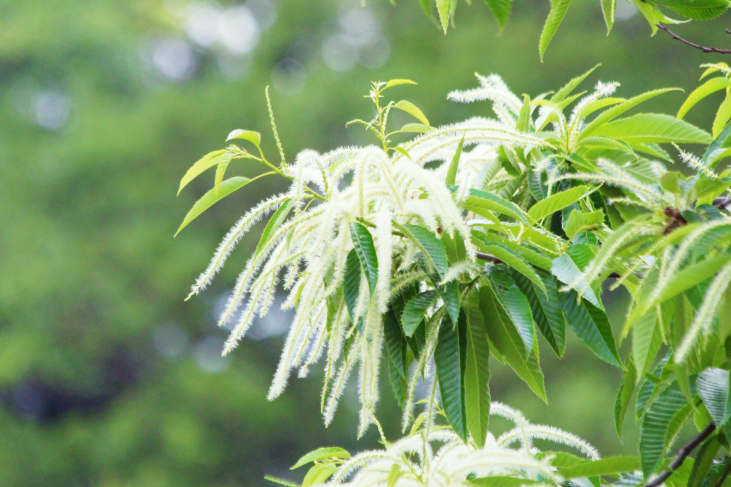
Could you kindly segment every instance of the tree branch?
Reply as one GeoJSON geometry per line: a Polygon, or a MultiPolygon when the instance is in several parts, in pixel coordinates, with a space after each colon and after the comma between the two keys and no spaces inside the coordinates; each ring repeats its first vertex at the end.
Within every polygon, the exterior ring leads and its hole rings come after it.
{"type": "Polygon", "coordinates": [[[658,487],[664,483],[683,463],[688,456],[716,430],[716,425],[712,422],[694,438],[678,450],[675,459],[669,464],[669,470],[664,471],[651,481],[647,483],[645,487],[658,487]]]}
{"type": "Polygon", "coordinates": [[[658,23],[656,27],[664,31],[670,35],[674,39],[694,48],[698,49],[705,53],[731,54],[731,50],[725,49],[721,49],[713,47],[707,47],[694,43],[679,36],[673,32],[666,26],[658,23]]]}

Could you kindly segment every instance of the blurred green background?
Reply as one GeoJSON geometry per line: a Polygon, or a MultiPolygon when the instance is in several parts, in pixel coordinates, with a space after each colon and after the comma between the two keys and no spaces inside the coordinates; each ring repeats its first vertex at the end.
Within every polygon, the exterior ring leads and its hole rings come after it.
{"type": "MultiPolygon", "coordinates": [[[[237,216],[261,198],[283,188],[278,181],[265,179],[225,199],[173,239],[173,234],[192,203],[212,185],[213,174],[200,178],[176,198],[177,183],[189,165],[206,152],[222,147],[226,135],[235,127],[262,131],[266,150],[275,158],[263,90],[269,84],[286,153],[290,158],[305,147],[325,151],[340,145],[371,143],[362,128],[343,125],[349,119],[371,116],[367,92],[370,81],[410,77],[419,87],[399,87],[392,95],[413,100],[435,125],[491,113],[487,104],[457,105],[446,101],[448,91],[476,86],[473,73],[500,73],[515,92],[537,94],[554,88],[600,62],[604,65],[588,82],[620,80],[620,97],[664,86],[696,87],[700,63],[724,60],[681,45],[662,33],[650,38],[648,24],[622,0],[614,32],[607,38],[598,0],[575,2],[541,65],[537,47],[540,27],[548,10],[548,1],[519,0],[502,36],[482,2],[457,10],[456,27],[446,37],[422,15],[415,0],[402,0],[394,7],[384,0],[370,0],[366,8],[346,0],[248,0],[242,3],[171,0],[5,0],[0,3],[0,371],[0,486],[263,486],[265,472],[298,480],[304,473],[287,471],[300,454],[325,444],[365,450],[377,444],[374,430],[356,443],[357,397],[351,389],[343,400],[334,425],[325,430],[319,412],[320,371],[292,383],[284,396],[269,404],[265,395],[277,361],[289,315],[276,313],[258,323],[232,356],[222,360],[219,352],[227,331],[216,328],[214,317],[258,237],[256,230],[243,241],[216,282],[199,298],[183,303],[189,287],[237,216]]],[[[523,410],[530,420],[562,427],[589,439],[605,454],[632,452],[637,427],[627,420],[624,446],[613,431],[613,407],[619,372],[595,359],[574,341],[560,363],[543,347],[550,408],[539,401],[517,377],[495,366],[492,397],[523,410]]],[[[722,21],[694,24],[676,28],[680,33],[707,44],[729,45],[722,21]]],[[[384,381],[379,414],[391,439],[398,434],[399,415],[384,381]]],[[[684,95],[670,94],[647,103],[648,110],[675,113],[684,95]]],[[[709,129],[714,102],[706,101],[691,113],[689,120],[709,129]]],[[[621,322],[623,295],[611,299],[615,326],[621,322]]],[[[259,168],[238,166],[230,171],[253,175],[259,168]]]]}

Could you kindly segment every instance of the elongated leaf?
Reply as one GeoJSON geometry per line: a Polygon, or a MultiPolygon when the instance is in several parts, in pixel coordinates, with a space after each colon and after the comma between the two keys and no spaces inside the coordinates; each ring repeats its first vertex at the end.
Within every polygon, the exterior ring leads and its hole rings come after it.
{"type": "Polygon", "coordinates": [[[303,481],[302,487],[311,487],[323,484],[337,471],[338,467],[337,465],[329,464],[315,464],[308,472],[303,481]]]}
{"type": "Polygon", "coordinates": [[[621,440],[623,426],[625,417],[634,391],[637,378],[637,372],[631,357],[626,361],[621,384],[616,399],[614,413],[615,425],[618,436],[621,440]]]}
{"type": "Polygon", "coordinates": [[[655,114],[640,114],[606,124],[594,131],[592,135],[610,137],[640,143],[689,143],[710,144],[713,140],[708,133],[682,120],[667,115],[655,114]]]}
{"type": "Polygon", "coordinates": [[[376,285],[378,280],[378,264],[377,255],[370,231],[363,225],[353,221],[350,225],[350,232],[354,247],[361,264],[363,270],[369,283],[370,291],[372,297],[375,292],[376,285]]]}
{"type": "Polygon", "coordinates": [[[676,116],[678,119],[682,119],[691,108],[701,100],[711,94],[726,88],[731,87],[731,81],[723,77],[717,77],[709,80],[691,92],[686,100],[680,108],[676,116]]]}
{"type": "Polygon", "coordinates": [[[598,460],[586,462],[569,468],[560,469],[557,473],[566,479],[586,477],[597,477],[609,475],[614,475],[628,472],[632,472],[640,468],[640,458],[631,456],[621,456],[619,457],[609,457],[598,460]]]}
{"type": "Polygon", "coordinates": [[[731,123],[724,128],[709,146],[702,159],[703,165],[711,169],[714,169],[720,160],[724,157],[731,145],[731,123]]]}
{"type": "Polygon", "coordinates": [[[394,368],[398,376],[405,380],[407,379],[406,360],[406,343],[395,312],[390,307],[383,317],[384,336],[386,348],[390,363],[394,368]]]}
{"type": "Polygon", "coordinates": [[[601,2],[603,14],[607,28],[607,36],[611,31],[614,23],[616,12],[616,4],[617,0],[602,0],[601,2]]]}
{"type": "Polygon", "coordinates": [[[662,392],[647,410],[641,427],[640,440],[640,453],[642,470],[645,480],[659,468],[662,459],[666,452],[666,436],[672,419],[687,403],[685,398],[677,383],[674,382],[662,392]]]}
{"type": "Polygon", "coordinates": [[[562,282],[567,285],[573,285],[576,291],[581,292],[581,296],[599,309],[601,306],[599,299],[591,287],[582,276],[581,269],[568,253],[564,253],[553,261],[552,270],[553,275],[557,277],[562,282]]]}
{"type": "Polygon", "coordinates": [[[715,424],[720,428],[726,424],[731,416],[731,400],[729,397],[729,371],[717,368],[708,368],[699,374],[697,384],[698,391],[703,401],[715,424]]]}
{"type": "Polygon", "coordinates": [[[579,138],[581,140],[593,134],[601,127],[630,109],[656,96],[673,91],[683,91],[679,88],[664,88],[647,92],[632,98],[610,109],[606,110],[600,114],[585,127],[579,138]]]}
{"type": "Polygon", "coordinates": [[[504,247],[518,255],[534,266],[544,270],[550,271],[552,266],[552,261],[544,255],[525,245],[518,244],[498,235],[479,232],[474,232],[472,236],[476,237],[478,246],[483,242],[487,245],[492,244],[496,244],[501,247],[504,247]]]}
{"type": "Polygon", "coordinates": [[[491,477],[478,478],[470,480],[469,483],[479,487],[514,487],[529,486],[536,483],[539,483],[540,481],[529,479],[515,477],[501,476],[489,476],[491,477]]]}
{"type": "Polygon", "coordinates": [[[659,4],[664,6],[679,14],[695,20],[709,20],[717,17],[723,14],[729,7],[728,3],[724,0],[697,0],[693,2],[686,0],[654,0],[659,4]]]}
{"type": "Polygon", "coordinates": [[[446,185],[454,185],[455,183],[458,168],[463,146],[464,140],[464,134],[459,143],[449,167],[445,181],[446,185]]]}
{"type": "Polygon", "coordinates": [[[191,166],[181,180],[177,195],[181,192],[183,188],[198,176],[210,168],[217,165],[221,159],[227,158],[230,160],[231,156],[226,149],[222,150],[219,150],[208,153],[191,166]]]}
{"type": "Polygon", "coordinates": [[[454,327],[449,316],[446,315],[440,326],[438,343],[434,353],[434,358],[436,366],[442,406],[449,422],[453,429],[463,440],[467,440],[467,432],[464,389],[464,374],[465,364],[461,362],[465,355],[460,353],[460,349],[463,345],[459,340],[467,340],[464,334],[465,326],[454,327]]]}
{"type": "Polygon", "coordinates": [[[654,337],[660,337],[657,317],[657,313],[652,309],[636,322],[633,328],[632,354],[637,371],[640,376],[644,375],[650,367],[659,347],[652,344],[659,345],[657,340],[653,340],[654,337]]]}
{"type": "Polygon", "coordinates": [[[491,211],[506,215],[526,223],[528,222],[522,210],[513,203],[488,192],[474,189],[471,189],[469,195],[463,204],[464,208],[477,214],[483,216],[489,220],[494,220],[494,216],[489,213],[491,211]]]}
{"type": "Polygon", "coordinates": [[[246,140],[254,144],[258,149],[261,141],[261,136],[259,132],[239,129],[231,131],[226,140],[227,142],[235,139],[246,140]]]}
{"type": "Polygon", "coordinates": [[[301,485],[299,484],[282,479],[268,475],[265,475],[264,478],[265,480],[287,487],[301,487],[301,485]]]}
{"type": "MultiPolygon", "coordinates": [[[[355,323],[355,317],[358,299],[360,292],[361,274],[362,270],[360,260],[355,249],[349,252],[346,258],[345,276],[344,283],[344,297],[348,313],[352,322],[355,323]]],[[[360,316],[356,324],[360,330],[362,319],[360,316]]]]}
{"type": "Polygon", "coordinates": [[[443,245],[437,237],[426,228],[419,226],[410,224],[402,225],[394,221],[393,225],[415,243],[424,256],[429,266],[437,272],[441,281],[448,268],[448,262],[445,250],[443,245]]]}
{"type": "Polygon", "coordinates": [[[547,198],[536,203],[528,212],[529,216],[535,220],[538,221],[554,213],[575,203],[588,195],[593,189],[587,186],[578,186],[562,192],[554,194],[547,198]]]}
{"type": "Polygon", "coordinates": [[[550,100],[554,103],[560,103],[568,96],[594,71],[602,64],[598,64],[592,68],[581,75],[572,79],[564,86],[556,92],[550,100]]]}
{"type": "Polygon", "coordinates": [[[525,347],[524,355],[527,359],[533,351],[535,340],[535,332],[530,305],[526,297],[513,282],[507,289],[497,288],[496,291],[513,324],[518,331],[525,347]]]}
{"type": "Polygon", "coordinates": [[[505,27],[511,11],[512,0],[485,0],[492,14],[496,20],[501,29],[505,27]]]}
{"type": "Polygon", "coordinates": [[[418,83],[414,82],[414,81],[406,79],[392,79],[387,82],[383,89],[383,90],[387,89],[391,87],[408,84],[411,85],[418,85],[418,83]]]}
{"type": "Polygon", "coordinates": [[[535,285],[539,287],[544,294],[547,292],[543,282],[532,267],[519,255],[510,249],[497,245],[480,245],[480,249],[487,253],[492,255],[504,262],[509,266],[522,274],[532,281],[535,285]]]}
{"type": "Polygon", "coordinates": [[[437,0],[437,8],[442,28],[445,34],[447,33],[451,11],[451,4],[450,0],[437,0]]]}
{"type": "Polygon", "coordinates": [[[478,447],[484,447],[486,438],[489,418],[490,400],[489,381],[490,377],[489,360],[489,347],[483,318],[479,308],[479,296],[474,296],[471,305],[465,306],[464,310],[466,321],[466,342],[465,399],[467,428],[478,447]]]}
{"type": "Polygon", "coordinates": [[[427,311],[435,303],[438,293],[434,289],[414,296],[406,305],[401,318],[401,322],[404,334],[408,337],[411,337],[421,321],[422,321],[427,311]]]}
{"type": "Polygon", "coordinates": [[[217,195],[215,188],[208,191],[196,202],[186,215],[182,223],[176,232],[176,235],[197,217],[213,205],[235,191],[247,185],[252,180],[244,177],[233,177],[223,182],[220,186],[217,195]]]}
{"type": "Polygon", "coordinates": [[[687,485],[689,487],[699,487],[703,485],[707,474],[713,466],[715,457],[716,457],[721,446],[721,442],[718,435],[714,435],[703,443],[696,457],[687,485]]]}
{"type": "Polygon", "coordinates": [[[254,253],[254,257],[259,256],[265,246],[269,241],[272,235],[276,232],[286,219],[292,207],[292,200],[288,198],[283,203],[272,216],[267,225],[263,231],[256,249],[254,253]]]}
{"type": "Polygon", "coordinates": [[[564,18],[571,4],[571,0],[553,0],[552,2],[551,9],[547,18],[540,37],[539,46],[539,50],[541,61],[543,61],[543,56],[547,47],[564,18]]]}
{"type": "Polygon", "coordinates": [[[703,260],[693,265],[687,266],[673,276],[660,294],[659,302],[663,302],[672,298],[703,282],[713,276],[725,265],[731,261],[731,256],[727,255],[723,255],[706,260],[703,260]]]}
{"type": "MultiPolygon", "coordinates": [[[[398,132],[407,133],[426,133],[435,130],[434,128],[424,124],[420,123],[407,123],[400,128],[398,132]]],[[[401,148],[394,148],[394,150],[406,152],[401,148]]]]}
{"type": "MultiPolygon", "coordinates": [[[[430,127],[430,123],[421,110],[412,103],[406,100],[401,100],[394,105],[393,107],[408,113],[425,125],[430,127]]],[[[441,15],[441,7],[440,10],[440,17],[441,15]]],[[[445,29],[446,32],[446,26],[445,29]]]]}
{"type": "Polygon", "coordinates": [[[559,305],[559,299],[555,281],[551,275],[544,271],[537,271],[545,286],[546,293],[541,292],[539,288],[527,278],[514,270],[511,275],[515,282],[530,304],[533,320],[558,357],[562,357],[565,350],[565,319],[559,305]]]}
{"type": "Polygon", "coordinates": [[[587,213],[576,210],[573,210],[570,215],[566,224],[565,231],[566,235],[570,238],[572,238],[582,231],[596,227],[605,222],[605,216],[603,211],[599,210],[587,213]]]}
{"type": "Polygon", "coordinates": [[[546,398],[543,374],[539,368],[537,359],[534,352],[527,360],[521,350],[524,346],[518,333],[503,307],[489,286],[481,286],[480,291],[480,309],[484,318],[490,343],[495,347],[497,352],[526,384],[530,387],[533,392],[546,402],[546,398]]]}
{"type": "Polygon", "coordinates": [[[576,334],[600,359],[618,367],[622,367],[610,325],[605,313],[600,309],[585,301],[578,303],[575,292],[559,294],[561,307],[568,323],[576,334]]]}
{"type": "Polygon", "coordinates": [[[524,93],[523,98],[524,102],[521,108],[518,119],[516,123],[516,129],[522,132],[528,132],[530,125],[531,106],[530,101],[530,97],[524,93]]]}
{"type": "Polygon", "coordinates": [[[450,236],[447,232],[443,232],[441,236],[441,241],[444,247],[447,256],[448,262],[451,265],[466,261],[468,259],[464,240],[460,233],[455,232],[453,236],[450,236]]]}
{"type": "Polygon", "coordinates": [[[320,460],[331,459],[348,459],[351,455],[345,449],[338,447],[323,447],[308,453],[299,459],[294,466],[291,467],[291,471],[312,462],[320,460]]]}

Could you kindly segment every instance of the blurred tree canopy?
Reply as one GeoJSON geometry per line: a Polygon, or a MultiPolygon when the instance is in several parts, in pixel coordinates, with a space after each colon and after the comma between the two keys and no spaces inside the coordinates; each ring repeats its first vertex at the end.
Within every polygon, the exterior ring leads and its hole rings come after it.
{"type": "MultiPolygon", "coordinates": [[[[415,1],[392,6],[374,1],[365,8],[345,0],[249,0],[243,3],[199,3],[176,0],[154,1],[6,0],[0,3],[0,208],[0,481],[4,485],[135,486],[262,485],[263,474],[293,463],[299,453],[323,445],[353,446],[355,408],[345,403],[329,431],[321,425],[317,392],[294,385],[271,406],[265,400],[287,318],[282,314],[256,326],[260,341],[248,340],[230,359],[219,358],[226,331],[215,328],[214,312],[254,244],[245,240],[220,279],[201,299],[183,303],[189,286],[241,209],[277,189],[263,182],[225,200],[173,240],[172,236],[188,208],[211,184],[201,179],[176,199],[177,182],[191,162],[219,145],[234,127],[262,131],[265,147],[275,152],[266,114],[264,87],[272,84],[273,103],[288,158],[303,148],[322,150],[369,141],[361,128],[344,126],[345,120],[370,116],[365,94],[371,80],[409,78],[420,82],[408,92],[435,125],[487,112],[486,105],[462,106],[446,102],[447,91],[473,85],[473,73],[499,73],[516,92],[546,90],[602,61],[600,79],[621,81],[620,96],[665,86],[695,87],[699,63],[713,60],[660,34],[649,38],[647,24],[629,4],[618,11],[614,34],[606,39],[598,1],[575,5],[541,64],[535,46],[549,5],[542,1],[516,3],[512,21],[501,35],[486,9],[462,7],[455,18],[456,28],[445,38],[424,18],[415,1]]],[[[565,419],[561,426],[580,434],[608,453],[623,451],[611,428],[614,387],[598,388],[619,378],[576,346],[559,365],[545,356],[549,391],[562,391],[563,402],[551,404],[565,419]],[[569,400],[591,388],[592,405],[569,400]]],[[[545,421],[546,409],[525,387],[497,371],[493,398],[520,406],[534,421],[545,421]]],[[[708,44],[724,44],[723,31],[697,22],[677,30],[708,44]]],[[[648,103],[648,109],[674,114],[685,95],[679,94],[648,103]]],[[[713,102],[703,102],[689,119],[708,129],[713,102]]],[[[394,405],[383,404],[395,410],[386,433],[396,434],[399,420],[394,405]]],[[[358,449],[376,442],[372,431],[358,449]]]]}

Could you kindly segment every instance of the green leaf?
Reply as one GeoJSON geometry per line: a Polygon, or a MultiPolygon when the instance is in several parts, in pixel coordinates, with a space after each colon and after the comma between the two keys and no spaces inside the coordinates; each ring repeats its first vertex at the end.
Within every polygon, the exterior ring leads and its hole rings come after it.
{"type": "Polygon", "coordinates": [[[411,80],[405,79],[391,79],[393,80],[389,80],[381,91],[382,91],[391,87],[408,84],[411,85],[417,85],[419,84],[411,80]]]}
{"type": "Polygon", "coordinates": [[[511,283],[509,287],[505,288],[497,287],[493,288],[498,295],[513,324],[518,331],[525,347],[524,354],[526,358],[532,353],[535,341],[535,332],[530,305],[526,297],[514,283],[511,283]]]}
{"type": "MultiPolygon", "coordinates": [[[[419,123],[407,123],[400,128],[398,132],[409,133],[426,133],[435,130],[435,128],[419,123]]],[[[395,151],[401,148],[394,148],[395,151]]]]}
{"type": "Polygon", "coordinates": [[[660,179],[660,184],[662,188],[671,193],[675,194],[679,194],[683,191],[681,189],[680,182],[679,173],[674,171],[669,171],[662,175],[660,179]]]}
{"type": "Polygon", "coordinates": [[[488,213],[492,211],[509,216],[525,223],[529,223],[523,211],[515,204],[491,193],[474,189],[471,189],[463,204],[464,209],[471,211],[490,220],[494,220],[494,216],[488,213]]]}
{"type": "Polygon", "coordinates": [[[400,469],[400,465],[398,463],[394,463],[387,479],[387,487],[395,487],[398,480],[403,474],[400,469]]]}
{"type": "Polygon", "coordinates": [[[728,124],[714,139],[704,154],[702,161],[703,165],[710,169],[714,169],[718,163],[726,154],[731,146],[731,124],[728,124]]]}
{"type": "Polygon", "coordinates": [[[655,114],[639,114],[630,117],[606,124],[594,131],[593,135],[610,137],[640,143],[689,143],[710,144],[713,140],[708,133],[682,120],[667,115],[655,114]]]}
{"type": "MultiPolygon", "coordinates": [[[[349,252],[346,258],[346,262],[344,284],[344,297],[347,309],[352,322],[355,324],[355,317],[358,299],[360,293],[361,273],[361,263],[355,248],[349,252]]],[[[362,322],[362,318],[359,318],[357,324],[359,328],[362,322]]]]}
{"type": "Polygon", "coordinates": [[[726,97],[718,109],[712,126],[712,135],[714,139],[719,136],[721,132],[731,118],[731,96],[727,95],[726,97]]]}
{"type": "Polygon", "coordinates": [[[421,226],[410,224],[402,225],[394,220],[393,225],[415,243],[424,256],[427,262],[429,267],[437,272],[441,281],[448,268],[448,263],[444,247],[440,240],[429,230],[421,226]]]}
{"type": "Polygon", "coordinates": [[[516,130],[523,132],[528,132],[530,125],[530,116],[531,114],[530,97],[524,93],[523,98],[524,102],[521,108],[518,119],[516,125],[516,130]]]}
{"type": "Polygon", "coordinates": [[[607,28],[607,36],[611,31],[614,23],[616,11],[616,4],[617,0],[601,0],[602,10],[605,21],[607,28]]]}
{"type": "Polygon", "coordinates": [[[393,309],[389,307],[388,311],[383,315],[384,339],[390,363],[401,378],[405,380],[409,377],[406,369],[406,343],[397,317],[393,309]]]}
{"type": "Polygon", "coordinates": [[[642,471],[645,479],[649,478],[659,467],[662,459],[666,452],[666,437],[672,418],[688,403],[676,381],[669,385],[648,408],[641,427],[640,440],[640,452],[642,471]]]}
{"type": "Polygon", "coordinates": [[[544,255],[526,245],[520,245],[498,235],[488,233],[484,233],[475,231],[472,235],[477,238],[475,242],[479,247],[483,241],[486,245],[493,244],[506,248],[517,254],[531,264],[541,269],[550,271],[552,265],[552,261],[544,255]]]}
{"type": "Polygon", "coordinates": [[[404,334],[408,337],[411,337],[421,321],[422,321],[427,311],[435,303],[438,293],[434,290],[430,290],[417,295],[408,301],[405,307],[401,318],[401,322],[404,334]]]}
{"type": "MultiPolygon", "coordinates": [[[[463,440],[467,440],[467,429],[465,413],[464,380],[464,369],[466,364],[462,363],[464,356],[460,349],[465,344],[462,340],[466,341],[465,333],[465,325],[454,327],[448,313],[444,318],[440,326],[438,341],[434,354],[435,361],[443,410],[452,428],[463,440]]],[[[463,313],[459,317],[463,321],[463,313]]]]}
{"type": "Polygon", "coordinates": [[[643,376],[650,367],[658,351],[661,340],[661,336],[656,311],[652,310],[638,320],[634,325],[633,329],[632,354],[638,375],[643,376]]]}
{"type": "Polygon", "coordinates": [[[511,275],[518,287],[528,300],[534,321],[545,338],[558,357],[562,357],[565,350],[565,319],[561,310],[555,281],[549,273],[542,271],[537,271],[544,284],[546,292],[539,292],[539,288],[527,278],[514,270],[511,275]]]}
{"type": "Polygon", "coordinates": [[[374,294],[378,279],[378,260],[371,233],[364,225],[356,222],[351,222],[350,227],[350,232],[354,247],[361,264],[362,268],[369,283],[371,297],[374,294]]]}
{"type": "Polygon", "coordinates": [[[175,236],[185,227],[206,210],[219,201],[235,191],[247,185],[252,180],[244,177],[234,177],[225,181],[221,184],[217,195],[215,188],[208,191],[196,202],[186,215],[182,223],[176,232],[175,236]]]}
{"type": "Polygon", "coordinates": [[[230,161],[231,155],[226,149],[222,150],[219,150],[208,153],[191,166],[181,180],[177,194],[179,194],[185,186],[198,176],[210,168],[217,165],[221,159],[228,158],[230,161]]]}
{"type": "Polygon", "coordinates": [[[717,77],[709,80],[691,92],[686,100],[680,108],[676,116],[678,119],[682,119],[689,110],[699,102],[699,101],[713,93],[731,87],[731,80],[729,80],[724,77],[717,77]]]}
{"type": "Polygon", "coordinates": [[[631,357],[626,362],[622,377],[622,381],[616,399],[614,413],[615,425],[618,436],[621,440],[624,421],[634,390],[637,379],[637,372],[631,357]]]}
{"type": "Polygon", "coordinates": [[[272,216],[267,225],[263,231],[256,249],[254,253],[254,257],[259,256],[265,246],[269,241],[274,233],[276,232],[286,219],[292,207],[292,200],[288,197],[272,216]]]}
{"type": "Polygon", "coordinates": [[[512,0],[485,0],[486,3],[501,29],[505,27],[511,11],[512,0]]]}
{"type": "Polygon", "coordinates": [[[557,91],[555,95],[550,100],[555,103],[560,103],[568,96],[594,71],[602,64],[598,64],[592,68],[581,75],[570,80],[567,84],[557,91]]]}
{"type": "Polygon", "coordinates": [[[299,459],[290,469],[293,470],[312,462],[321,460],[332,459],[346,459],[350,458],[349,452],[339,447],[322,447],[308,453],[299,459]]]}
{"type": "Polygon", "coordinates": [[[567,236],[571,239],[579,233],[587,229],[593,229],[605,222],[605,216],[603,211],[599,210],[592,212],[582,212],[578,210],[573,210],[570,214],[564,230],[567,236]]]}
{"type": "Polygon", "coordinates": [[[621,456],[617,457],[609,457],[598,460],[586,462],[569,468],[559,469],[557,473],[565,479],[591,477],[596,477],[619,474],[621,473],[632,472],[640,468],[640,458],[631,456],[621,456]]]}
{"type": "Polygon", "coordinates": [[[717,368],[707,368],[698,375],[697,386],[698,392],[717,427],[722,428],[728,421],[731,417],[731,400],[729,397],[729,371],[717,368]]]}
{"type": "Polygon", "coordinates": [[[578,140],[582,140],[589,136],[594,134],[596,130],[628,110],[656,96],[673,91],[683,91],[679,88],[664,88],[647,92],[632,98],[610,109],[606,110],[600,114],[585,127],[578,140]]]}
{"type": "Polygon", "coordinates": [[[548,216],[575,203],[585,197],[594,190],[588,186],[577,186],[562,192],[554,194],[547,198],[536,203],[528,212],[529,216],[535,220],[539,221],[548,216]]]}
{"type": "Polygon", "coordinates": [[[540,37],[539,46],[539,50],[541,61],[543,61],[543,56],[547,47],[564,18],[571,4],[571,0],[553,0],[551,3],[551,9],[547,18],[540,37]]]}
{"type": "Polygon", "coordinates": [[[337,465],[327,464],[316,464],[309,470],[303,481],[302,487],[310,487],[323,484],[337,471],[338,467],[337,465]]]}
{"type": "Polygon", "coordinates": [[[479,296],[474,296],[469,305],[465,305],[464,309],[466,321],[466,349],[465,388],[465,400],[467,428],[476,444],[480,448],[484,447],[486,438],[489,418],[490,400],[489,381],[490,377],[489,360],[489,347],[486,334],[484,320],[479,309],[479,296]]]}
{"type": "Polygon", "coordinates": [[[599,309],[601,306],[599,299],[592,288],[583,278],[581,270],[577,264],[568,253],[564,253],[553,261],[551,272],[562,282],[568,286],[575,286],[574,288],[577,292],[581,291],[581,296],[599,309]]]}
{"type": "Polygon", "coordinates": [[[729,5],[727,0],[653,0],[658,4],[662,5],[679,14],[695,20],[709,20],[717,17],[721,15],[727,10],[729,5]]]}
{"type": "MultiPolygon", "coordinates": [[[[426,126],[430,126],[430,123],[421,110],[412,103],[406,100],[401,100],[394,105],[394,108],[396,108],[410,114],[426,126]]],[[[437,0],[441,2],[446,1],[448,4],[448,0],[437,0]]],[[[440,11],[440,17],[441,15],[441,9],[440,11]]],[[[446,32],[446,26],[445,29],[446,32]]]]}
{"type": "Polygon", "coordinates": [[[468,481],[468,485],[474,485],[480,487],[516,487],[529,486],[540,482],[540,481],[529,479],[515,477],[501,476],[489,476],[491,477],[477,478],[468,481]]]}
{"type": "Polygon", "coordinates": [[[568,323],[576,334],[600,359],[618,367],[622,367],[609,321],[605,313],[587,301],[577,302],[576,292],[559,294],[561,307],[568,323]]]}
{"type": "Polygon", "coordinates": [[[721,446],[721,442],[718,435],[714,435],[704,442],[696,456],[688,483],[686,487],[699,487],[704,484],[704,480],[707,474],[713,465],[716,457],[721,446]]]}
{"type": "Polygon", "coordinates": [[[731,259],[731,255],[722,255],[706,260],[702,260],[698,263],[687,266],[670,278],[667,284],[661,292],[658,304],[674,297],[703,282],[716,274],[720,268],[727,264],[731,259]]]}
{"type": "Polygon", "coordinates": [[[439,16],[442,28],[445,34],[447,33],[447,29],[449,24],[449,20],[451,12],[451,0],[436,0],[439,16]]]}
{"type": "Polygon", "coordinates": [[[300,484],[299,484],[282,479],[268,475],[264,475],[264,479],[269,481],[280,485],[284,485],[286,487],[301,487],[300,484]]]}
{"type": "Polygon", "coordinates": [[[533,282],[537,286],[541,289],[544,294],[547,292],[543,282],[532,267],[522,257],[512,250],[498,245],[484,245],[478,244],[479,248],[483,251],[496,257],[505,263],[510,267],[521,273],[533,282]]]}
{"type": "Polygon", "coordinates": [[[546,402],[546,397],[543,374],[540,370],[535,352],[527,360],[522,352],[524,347],[522,340],[503,307],[495,295],[490,286],[485,285],[480,288],[480,309],[484,318],[489,339],[492,346],[491,351],[495,350],[516,373],[531,389],[537,395],[546,402]]]}
{"type": "Polygon", "coordinates": [[[236,129],[229,134],[226,140],[227,142],[236,139],[246,140],[254,144],[258,148],[260,147],[261,137],[260,133],[255,131],[251,131],[239,129],[236,129]]]}
{"type": "Polygon", "coordinates": [[[445,184],[450,185],[454,185],[455,183],[458,167],[462,151],[464,140],[464,134],[459,143],[455,153],[448,169],[447,175],[445,180],[445,184]]]}

